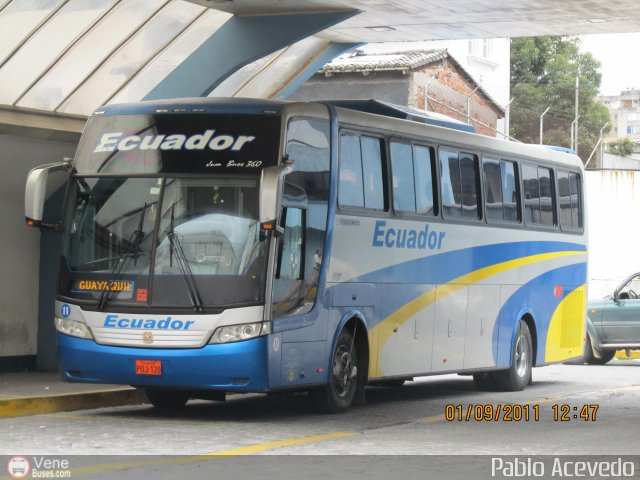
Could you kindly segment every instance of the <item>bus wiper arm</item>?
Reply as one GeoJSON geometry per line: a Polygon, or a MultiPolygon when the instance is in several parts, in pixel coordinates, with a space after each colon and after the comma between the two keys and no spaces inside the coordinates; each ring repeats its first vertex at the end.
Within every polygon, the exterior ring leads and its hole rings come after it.
{"type": "Polygon", "coordinates": [[[141,212],[137,229],[132,234],[129,239],[129,247],[117,257],[116,262],[112,271],[101,291],[100,297],[97,304],[97,308],[100,310],[104,310],[106,308],[112,292],[111,288],[111,284],[114,278],[119,279],[125,265],[134,252],[134,249],[137,249],[140,243],[145,236],[143,230],[144,217],[147,207],[146,201],[141,212]]]}
{"type": "Polygon", "coordinates": [[[177,234],[174,230],[174,214],[173,210],[174,206],[172,206],[170,229],[167,235],[169,239],[170,255],[170,265],[172,261],[174,250],[177,263],[182,273],[190,300],[195,309],[199,313],[203,313],[203,309],[201,297],[199,293],[195,279],[177,234]]]}

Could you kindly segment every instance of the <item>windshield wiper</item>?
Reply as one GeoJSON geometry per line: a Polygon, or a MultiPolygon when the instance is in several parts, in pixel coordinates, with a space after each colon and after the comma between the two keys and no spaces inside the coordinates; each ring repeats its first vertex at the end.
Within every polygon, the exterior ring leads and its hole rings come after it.
{"type": "Polygon", "coordinates": [[[170,266],[172,266],[174,250],[175,251],[177,263],[182,273],[190,300],[195,309],[198,313],[202,313],[203,311],[202,301],[194,277],[183,249],[178,237],[174,229],[174,214],[175,202],[171,208],[170,228],[167,234],[169,240],[170,258],[170,266]]]}
{"type": "Polygon", "coordinates": [[[139,245],[145,236],[143,231],[144,217],[147,207],[147,203],[145,202],[140,215],[137,229],[134,231],[129,239],[129,247],[117,257],[115,265],[110,275],[101,291],[100,297],[97,304],[97,308],[100,310],[104,310],[106,308],[112,292],[111,285],[114,280],[119,279],[122,271],[129,258],[135,254],[136,260],[137,262],[137,252],[133,252],[139,247],[139,245]]]}

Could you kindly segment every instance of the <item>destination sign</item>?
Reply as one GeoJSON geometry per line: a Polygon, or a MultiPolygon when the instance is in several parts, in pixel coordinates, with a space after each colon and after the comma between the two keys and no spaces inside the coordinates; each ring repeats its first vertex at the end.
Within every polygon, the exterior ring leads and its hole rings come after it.
{"type": "Polygon", "coordinates": [[[118,292],[133,292],[135,284],[135,282],[127,280],[86,280],[76,279],[75,282],[73,292],[101,292],[105,291],[118,292]]]}

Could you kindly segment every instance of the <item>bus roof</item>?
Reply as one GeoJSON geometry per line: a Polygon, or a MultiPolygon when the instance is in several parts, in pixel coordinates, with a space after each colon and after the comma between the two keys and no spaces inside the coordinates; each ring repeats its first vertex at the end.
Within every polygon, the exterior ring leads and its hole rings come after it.
{"type": "MultiPolygon", "coordinates": [[[[578,156],[569,152],[553,150],[545,146],[537,144],[525,144],[481,135],[459,128],[413,118],[409,110],[374,100],[294,102],[289,101],[242,98],[220,98],[199,97],[148,101],[134,103],[109,105],[98,108],[93,115],[119,115],[164,113],[162,114],[198,113],[265,114],[280,115],[287,106],[306,104],[323,104],[337,107],[341,121],[364,126],[371,126],[391,132],[398,132],[399,136],[408,135],[437,140],[455,146],[466,147],[473,151],[533,158],[576,168],[582,168],[582,162],[578,156]]],[[[455,119],[449,119],[451,124],[458,123],[455,119]]]]}
{"type": "Polygon", "coordinates": [[[451,117],[436,112],[424,111],[408,106],[403,106],[372,99],[366,100],[329,100],[320,102],[344,108],[396,118],[415,121],[421,123],[439,126],[469,132],[476,132],[474,127],[451,117]]]}
{"type": "Polygon", "coordinates": [[[280,114],[284,106],[290,103],[286,101],[239,98],[219,98],[198,97],[194,98],[183,98],[147,101],[132,103],[105,105],[100,107],[94,111],[94,115],[116,115],[139,114],[168,113],[231,113],[260,114],[265,113],[280,114]]]}

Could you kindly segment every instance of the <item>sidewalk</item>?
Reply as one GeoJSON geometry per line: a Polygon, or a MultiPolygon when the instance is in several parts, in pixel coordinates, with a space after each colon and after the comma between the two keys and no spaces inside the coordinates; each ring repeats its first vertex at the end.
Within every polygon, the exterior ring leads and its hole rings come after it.
{"type": "Polygon", "coordinates": [[[29,372],[7,373],[0,374],[0,418],[6,418],[76,410],[146,403],[146,398],[142,392],[127,386],[80,384],[62,382],[58,373],[29,372]]]}

